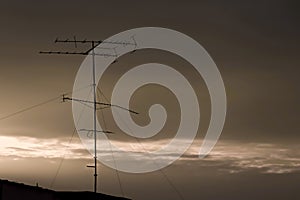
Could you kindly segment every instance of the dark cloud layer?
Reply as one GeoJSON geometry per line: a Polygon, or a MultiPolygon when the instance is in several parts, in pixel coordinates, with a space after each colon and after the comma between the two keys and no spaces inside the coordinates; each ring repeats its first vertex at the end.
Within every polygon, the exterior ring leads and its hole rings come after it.
{"type": "MultiPolygon", "coordinates": [[[[298,85],[299,61],[297,54],[299,50],[299,33],[297,5],[296,1],[253,1],[249,2],[231,1],[193,1],[181,3],[165,1],[154,2],[126,1],[119,2],[81,1],[64,2],[58,1],[32,1],[23,2],[17,1],[3,1],[1,8],[1,59],[0,63],[1,75],[1,116],[48,98],[71,90],[76,72],[83,58],[79,57],[40,56],[37,52],[41,50],[66,48],[66,46],[55,46],[51,42],[56,36],[86,38],[103,39],[111,35],[127,29],[143,26],[161,26],[181,31],[191,36],[202,44],[209,52],[217,64],[223,77],[228,97],[228,115],[224,131],[223,137],[233,139],[267,140],[271,138],[278,139],[288,139],[298,138],[299,127],[297,123],[297,118],[299,110],[299,89],[298,85]]],[[[21,117],[1,122],[5,126],[13,127],[17,123],[23,130],[34,129],[24,133],[42,137],[67,136],[72,124],[69,106],[56,104],[42,109],[38,109],[21,117]],[[65,123],[54,122],[60,116],[64,119],[65,123]],[[39,134],[41,129],[47,130],[48,134],[39,134]],[[44,117],[45,112],[49,113],[44,117]]],[[[10,130],[8,134],[25,134],[18,131],[10,130]]]]}

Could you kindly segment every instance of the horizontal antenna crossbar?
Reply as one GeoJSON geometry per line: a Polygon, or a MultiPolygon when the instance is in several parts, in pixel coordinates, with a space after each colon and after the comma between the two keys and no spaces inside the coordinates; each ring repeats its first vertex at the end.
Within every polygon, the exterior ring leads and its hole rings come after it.
{"type": "MultiPolygon", "coordinates": [[[[106,133],[111,134],[114,132],[106,130],[103,130],[99,131],[101,130],[96,130],[96,132],[101,133],[106,133]]],[[[86,129],[80,129],[79,131],[93,132],[94,132],[94,130],[86,129]]]]}
{"type": "Polygon", "coordinates": [[[91,101],[78,99],[74,98],[66,97],[63,95],[63,102],[65,102],[65,100],[69,100],[74,101],[81,102],[94,104],[94,103],[98,105],[103,105],[112,107],[116,107],[130,112],[134,114],[139,114],[138,112],[122,107],[121,106],[108,103],[99,102],[95,102],[91,101]]]}
{"type": "Polygon", "coordinates": [[[95,40],[68,40],[70,39],[63,40],[57,39],[53,42],[56,43],[93,43],[97,45],[102,43],[109,44],[126,45],[131,45],[136,46],[136,43],[128,42],[111,41],[95,40]]]}
{"type": "MultiPolygon", "coordinates": [[[[51,54],[66,55],[89,55],[89,51],[85,52],[70,52],[64,51],[66,52],[62,51],[41,51],[38,53],[43,54],[51,54]]],[[[98,53],[94,53],[94,55],[106,57],[116,57],[119,55],[112,54],[98,53]]]]}
{"type": "Polygon", "coordinates": [[[82,55],[88,55],[88,53],[84,52],[68,52],[54,51],[41,51],[38,53],[43,54],[63,54],[61,55],[66,54],[82,55]]]}

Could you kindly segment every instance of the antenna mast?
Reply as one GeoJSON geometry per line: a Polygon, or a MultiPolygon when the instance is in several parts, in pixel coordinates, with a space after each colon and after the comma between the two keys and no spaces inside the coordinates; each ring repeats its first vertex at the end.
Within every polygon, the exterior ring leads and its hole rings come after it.
{"type": "MultiPolygon", "coordinates": [[[[62,97],[63,103],[67,100],[89,103],[93,104],[93,130],[82,129],[78,131],[87,131],[88,133],[93,132],[94,138],[94,166],[86,166],[89,167],[94,168],[94,192],[97,193],[97,175],[98,177],[97,168],[97,132],[106,133],[113,133],[107,130],[101,131],[97,130],[96,126],[97,122],[97,105],[103,105],[112,107],[112,106],[120,108],[128,111],[135,114],[139,114],[134,111],[117,105],[113,105],[109,103],[97,102],[96,91],[97,83],[96,85],[95,62],[95,56],[116,57],[118,56],[115,48],[111,48],[114,50],[115,54],[111,54],[103,53],[101,54],[95,53],[94,49],[101,43],[106,43],[116,45],[124,45],[122,46],[133,45],[134,47],[133,53],[136,49],[137,45],[135,40],[133,36],[132,37],[133,42],[106,41],[98,40],[76,40],[75,35],[73,40],[65,39],[67,40],[61,40],[57,38],[53,43],[73,43],[77,49],[77,43],[83,43],[81,44],[87,43],[91,44],[91,48],[86,51],[81,52],[57,51],[40,51],[39,54],[49,54],[72,55],[89,55],[91,52],[92,58],[92,72],[93,72],[92,76],[93,84],[92,82],[93,90],[93,102],[79,99],[70,98],[63,95],[62,97]]],[[[113,63],[117,61],[115,60],[113,63]]]]}
{"type": "Polygon", "coordinates": [[[96,90],[95,73],[95,51],[94,53],[95,44],[96,43],[92,42],[92,56],[93,74],[93,96],[94,100],[93,105],[94,110],[93,111],[93,117],[94,135],[94,191],[96,194],[97,190],[97,134],[96,125],[97,115],[96,111],[97,107],[96,100],[96,90]]]}

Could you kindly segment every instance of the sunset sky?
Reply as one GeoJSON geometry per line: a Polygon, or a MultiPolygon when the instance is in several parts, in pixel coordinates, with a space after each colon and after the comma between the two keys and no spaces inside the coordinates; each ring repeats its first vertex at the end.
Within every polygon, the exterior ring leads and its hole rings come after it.
{"type": "MultiPolygon", "coordinates": [[[[130,55],[125,55],[109,68],[99,85],[106,96],[110,98],[114,84],[122,74],[134,66],[151,62],[163,63],[176,69],[186,76],[197,92],[201,111],[201,121],[197,136],[192,146],[182,157],[171,165],[159,171],[143,174],[134,174],[118,172],[99,163],[99,179],[98,192],[138,199],[180,199],[178,193],[185,199],[299,199],[300,164],[299,91],[300,14],[298,1],[240,1],[236,0],[222,1],[105,1],[90,1],[76,0],[72,1],[2,0],[0,8],[0,92],[0,178],[10,180],[57,190],[93,190],[93,170],[85,166],[93,162],[92,155],[85,149],[76,132],[70,143],[74,130],[71,102],[61,103],[60,95],[72,91],[76,74],[84,58],[83,56],[51,56],[38,54],[40,50],[82,50],[88,48],[82,44],[76,49],[71,45],[53,44],[55,38],[70,38],[103,40],[113,35],[126,30],[139,27],[163,27],[176,30],[188,35],[197,41],[206,49],[217,65],[223,78],[227,96],[227,114],[224,129],[219,141],[209,156],[204,159],[199,159],[197,153],[207,129],[210,116],[210,102],[207,89],[201,76],[196,75],[191,65],[175,55],[157,50],[142,50],[130,55]],[[11,114],[57,97],[49,103],[7,118],[11,114]],[[118,174],[121,182],[121,188],[118,179],[118,174]]],[[[166,125],[160,133],[153,138],[142,141],[146,148],[151,150],[159,148],[174,136],[180,118],[180,114],[175,96],[167,89],[156,85],[148,85],[138,90],[131,99],[130,107],[140,112],[139,116],[132,116],[136,123],[143,125],[149,123],[148,110],[151,105],[158,103],[164,105],[168,113],[168,119],[166,125]]],[[[113,120],[110,109],[103,110],[107,127],[117,133],[109,137],[113,142],[121,146],[133,146],[135,141],[120,132],[113,120]]],[[[99,146],[99,151],[109,156],[112,152],[99,146]]],[[[173,155],[169,154],[157,159],[171,159],[173,155]]],[[[103,124],[99,113],[99,122],[103,124]]]]}

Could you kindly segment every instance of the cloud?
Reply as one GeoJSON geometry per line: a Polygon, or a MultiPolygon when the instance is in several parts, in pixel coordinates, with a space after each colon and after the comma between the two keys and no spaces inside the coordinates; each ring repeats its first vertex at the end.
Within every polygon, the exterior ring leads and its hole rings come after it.
{"type": "MultiPolygon", "coordinates": [[[[173,165],[190,165],[196,168],[206,167],[213,168],[222,173],[240,173],[248,171],[255,170],[260,173],[273,174],[279,174],[290,173],[300,171],[300,160],[299,145],[286,145],[266,143],[248,143],[233,141],[219,141],[211,153],[205,159],[199,159],[198,152],[202,141],[197,140],[173,165]]],[[[0,136],[1,146],[0,145],[1,158],[9,157],[14,159],[39,158],[43,158],[52,159],[65,157],[65,159],[89,159],[92,157],[76,137],[69,145],[68,139],[44,139],[28,137],[18,137],[0,136]]],[[[114,141],[113,144],[124,150],[131,152],[138,152],[144,155],[143,160],[149,162],[159,162],[165,160],[171,160],[178,155],[175,150],[162,154],[155,155],[155,157],[147,155],[149,152],[157,150],[167,143],[166,139],[157,141],[138,142],[128,142],[114,141]]],[[[112,158],[112,153],[110,149],[104,149],[100,146],[98,150],[99,156],[112,158]]],[[[121,154],[121,150],[113,152],[114,158],[118,158],[118,154],[121,154]]],[[[119,157],[120,159],[116,162],[126,162],[126,158],[119,157]]]]}
{"type": "MultiPolygon", "coordinates": [[[[218,171],[224,173],[240,173],[254,170],[257,172],[265,174],[278,174],[291,173],[300,171],[300,158],[299,145],[289,145],[273,143],[248,143],[237,141],[219,141],[210,154],[203,159],[200,159],[198,154],[202,140],[197,140],[180,158],[178,161],[173,163],[173,165],[190,165],[196,168],[207,167],[214,168],[218,171]]],[[[162,154],[157,154],[154,156],[147,155],[147,152],[154,151],[159,149],[166,144],[166,140],[159,140],[161,141],[141,142],[134,144],[128,144],[120,142],[115,142],[115,145],[121,146],[128,151],[133,152],[139,152],[144,155],[143,159],[148,158],[150,163],[154,158],[156,163],[162,161],[171,160],[179,155],[176,152],[176,147],[169,152],[162,154]]],[[[102,155],[109,155],[110,152],[103,149],[99,153],[102,151],[102,155]]],[[[181,142],[185,142],[183,138],[181,142]]],[[[118,152],[114,152],[114,154],[118,154],[118,152]]]]}
{"type": "Polygon", "coordinates": [[[196,155],[198,150],[195,147],[191,148],[189,156],[183,156],[181,161],[191,161],[196,162],[195,164],[205,167],[206,166],[217,167],[219,171],[231,173],[238,173],[253,170],[259,171],[261,173],[268,173],[277,174],[290,173],[300,171],[300,160],[299,145],[284,145],[278,144],[256,143],[245,143],[230,141],[220,141],[214,149],[209,156],[202,160],[198,160],[196,155]]]}
{"type": "Polygon", "coordinates": [[[64,157],[67,159],[80,159],[87,158],[90,156],[83,147],[81,143],[75,142],[69,144],[67,140],[61,139],[60,140],[56,139],[44,139],[29,137],[20,137],[0,136],[1,145],[0,146],[0,153],[1,151],[0,157],[27,158],[57,158],[64,157]]]}

